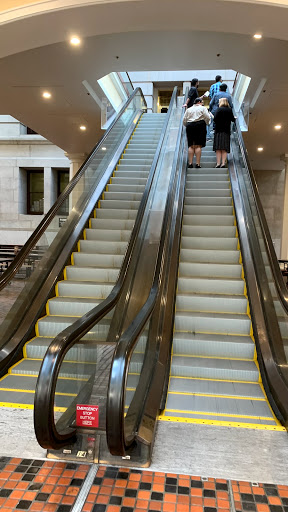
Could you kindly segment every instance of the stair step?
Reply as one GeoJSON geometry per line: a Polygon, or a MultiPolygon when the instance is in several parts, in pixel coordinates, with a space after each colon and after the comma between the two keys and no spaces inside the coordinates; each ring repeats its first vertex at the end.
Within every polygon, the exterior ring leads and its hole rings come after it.
{"type": "Polygon", "coordinates": [[[94,282],[93,283],[89,282],[82,283],[70,281],[59,281],[57,285],[58,292],[58,296],[63,297],[73,297],[86,298],[103,299],[107,297],[114,287],[114,283],[104,283],[98,284],[94,282]]]}
{"type": "Polygon", "coordinates": [[[228,251],[217,249],[219,250],[212,249],[208,250],[200,249],[188,249],[181,247],[180,256],[180,262],[200,262],[213,264],[216,263],[228,263],[230,264],[239,263],[240,253],[238,250],[228,250],[228,251]]]}
{"type": "Polygon", "coordinates": [[[209,263],[190,263],[180,261],[179,268],[179,275],[182,277],[201,277],[199,276],[208,277],[220,277],[224,279],[231,278],[241,278],[242,270],[242,266],[239,264],[224,264],[214,263],[213,265],[209,263]]]}
{"type": "Polygon", "coordinates": [[[237,397],[241,397],[261,399],[265,399],[262,389],[258,383],[228,382],[215,381],[211,380],[188,379],[182,378],[170,377],[169,392],[180,393],[210,395],[237,397]]]}
{"type": "Polygon", "coordinates": [[[178,292],[176,299],[176,311],[187,311],[185,312],[193,311],[210,312],[233,313],[238,313],[243,314],[247,313],[247,307],[248,303],[245,296],[236,296],[227,294],[224,298],[223,295],[212,294],[208,295],[194,294],[179,294],[178,292]]]}
{"type": "Polygon", "coordinates": [[[255,350],[255,346],[250,336],[225,335],[178,332],[174,332],[173,345],[173,355],[189,355],[207,357],[246,359],[253,360],[255,350]]]}
{"type": "Polygon", "coordinates": [[[236,226],[220,226],[214,225],[216,226],[194,225],[190,225],[189,223],[192,216],[184,214],[183,219],[183,226],[182,233],[184,236],[197,237],[215,237],[219,236],[220,237],[235,238],[236,232],[236,226]]]}
{"type": "MultiPolygon", "coordinates": [[[[102,299],[95,299],[91,298],[87,299],[83,298],[63,297],[54,297],[48,300],[48,307],[49,315],[67,316],[71,316],[80,317],[87,313],[98,305],[102,303],[102,299]]],[[[111,318],[114,310],[113,308],[105,317],[104,319],[111,318]]]]}
{"type": "Polygon", "coordinates": [[[128,219],[115,219],[111,221],[111,219],[104,219],[96,217],[97,218],[91,219],[91,228],[94,230],[127,230],[131,231],[133,228],[134,224],[134,220],[128,219]]]}
{"type": "Polygon", "coordinates": [[[85,231],[86,240],[105,241],[117,242],[120,241],[128,242],[130,238],[131,234],[131,230],[119,229],[120,230],[114,229],[103,229],[87,228],[85,231]]]}
{"type": "Polygon", "coordinates": [[[104,241],[84,240],[80,240],[79,244],[81,252],[87,253],[112,254],[110,255],[117,254],[124,255],[127,247],[127,241],[104,241]]]}
{"type": "Polygon", "coordinates": [[[206,278],[202,277],[191,277],[189,278],[180,276],[178,279],[178,293],[186,293],[219,294],[244,295],[244,280],[240,279],[215,278],[215,277],[206,278]]]}
{"type": "Polygon", "coordinates": [[[67,280],[77,281],[81,282],[86,281],[90,281],[90,282],[94,281],[98,283],[115,283],[119,274],[119,269],[104,268],[82,267],[77,266],[73,265],[74,266],[66,266],[66,272],[67,280]]]}
{"type": "Polygon", "coordinates": [[[182,235],[181,244],[182,249],[193,249],[206,250],[219,249],[220,246],[224,250],[231,251],[236,250],[238,241],[236,238],[223,238],[217,237],[219,238],[209,237],[190,237],[182,235]]]}
{"type": "Polygon", "coordinates": [[[181,377],[187,377],[211,379],[234,381],[258,382],[259,374],[256,364],[252,361],[229,359],[220,359],[199,357],[181,356],[172,356],[171,368],[170,372],[172,377],[178,376],[181,377]]]}
{"type": "Polygon", "coordinates": [[[193,333],[209,333],[246,335],[247,337],[250,333],[251,325],[251,321],[247,314],[210,313],[190,312],[181,312],[176,310],[174,328],[175,326],[175,331],[179,331],[193,333]]]}
{"type": "Polygon", "coordinates": [[[137,214],[137,210],[125,209],[118,210],[113,208],[113,209],[106,208],[104,209],[98,208],[96,211],[96,218],[99,219],[130,219],[134,221],[135,221],[137,214]]]}
{"type": "MultiPolygon", "coordinates": [[[[75,317],[67,317],[61,316],[61,317],[49,315],[39,319],[37,325],[39,336],[50,337],[54,337],[62,331],[74,323],[78,319],[75,317]]],[[[110,325],[110,321],[103,319],[90,329],[91,330],[81,339],[86,340],[101,340],[105,341],[110,325]]]]}

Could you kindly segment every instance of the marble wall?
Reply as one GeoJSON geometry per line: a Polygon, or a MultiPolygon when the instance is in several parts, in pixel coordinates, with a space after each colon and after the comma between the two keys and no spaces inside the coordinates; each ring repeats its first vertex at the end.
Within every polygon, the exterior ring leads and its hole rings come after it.
{"type": "Polygon", "coordinates": [[[265,214],[278,259],[280,259],[281,243],[283,219],[284,199],[285,168],[281,171],[259,171],[261,170],[254,171],[254,173],[265,214]]]}
{"type": "Polygon", "coordinates": [[[43,169],[44,175],[44,214],[49,210],[56,198],[53,192],[56,184],[51,182],[56,179],[57,169],[69,168],[70,162],[61,149],[51,143],[40,135],[31,135],[23,134],[23,125],[11,116],[0,116],[0,244],[23,245],[27,240],[42,219],[44,215],[27,215],[26,187],[27,189],[26,169],[43,169]]]}

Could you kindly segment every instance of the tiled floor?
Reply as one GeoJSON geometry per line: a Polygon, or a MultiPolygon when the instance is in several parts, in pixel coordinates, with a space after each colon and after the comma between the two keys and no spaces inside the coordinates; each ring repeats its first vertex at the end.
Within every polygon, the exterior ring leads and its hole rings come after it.
{"type": "MultiPolygon", "coordinates": [[[[88,488],[86,500],[83,506],[76,506],[78,512],[155,512],[288,512],[288,474],[287,485],[278,485],[231,481],[222,479],[206,478],[186,475],[113,467],[99,466],[96,476],[88,488]]],[[[90,465],[49,461],[0,457],[0,512],[16,512],[20,511],[37,512],[74,512],[75,503],[89,470],[90,465]]]]}
{"type": "Polygon", "coordinates": [[[1,512],[23,511],[46,512],[69,512],[73,505],[89,469],[89,465],[38,460],[12,458],[4,457],[0,457],[0,508],[1,512]]]}

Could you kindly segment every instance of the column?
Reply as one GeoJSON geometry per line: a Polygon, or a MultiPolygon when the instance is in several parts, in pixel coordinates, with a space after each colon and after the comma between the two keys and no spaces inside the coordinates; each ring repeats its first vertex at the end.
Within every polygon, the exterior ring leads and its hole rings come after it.
{"type": "Polygon", "coordinates": [[[283,214],[282,232],[281,247],[281,254],[280,259],[283,259],[288,260],[288,154],[285,154],[281,156],[281,160],[285,162],[285,174],[284,191],[283,214]]]}
{"type": "MultiPolygon", "coordinates": [[[[65,153],[65,156],[69,159],[70,163],[70,167],[69,180],[70,180],[74,177],[81,166],[85,160],[87,154],[83,153],[65,153]]],[[[81,185],[81,183],[78,183],[75,189],[71,195],[70,193],[69,202],[69,212],[77,202],[83,191],[81,185]]]]}
{"type": "Polygon", "coordinates": [[[54,202],[53,187],[53,182],[52,171],[51,167],[44,167],[44,214],[48,212],[54,202]]]}

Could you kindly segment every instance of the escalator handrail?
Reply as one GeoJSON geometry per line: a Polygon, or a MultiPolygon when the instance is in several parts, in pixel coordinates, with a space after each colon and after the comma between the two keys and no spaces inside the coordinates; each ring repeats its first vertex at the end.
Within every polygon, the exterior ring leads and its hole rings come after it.
{"type": "Polygon", "coordinates": [[[243,138],[238,119],[236,118],[235,122],[237,135],[240,148],[243,159],[248,170],[252,187],[254,199],[258,214],[258,217],[263,235],[265,245],[273,275],[277,293],[286,312],[288,313],[288,291],[285,285],[280,269],[268,226],[266,218],[260,198],[255,178],[249,160],[243,138]]]}
{"type": "MultiPolygon", "coordinates": [[[[48,348],[42,363],[36,385],[34,407],[34,421],[36,437],[40,445],[45,448],[59,448],[75,439],[75,431],[70,432],[62,435],[58,433],[54,421],[54,398],[58,374],[65,355],[72,346],[76,343],[114,307],[118,300],[124,285],[127,272],[143,219],[158,162],[167,128],[171,115],[172,107],[168,111],[161,133],[159,141],[153,160],[148,178],[139,207],[138,212],[118,278],[112,290],[106,299],[56,336],[48,348]]],[[[177,93],[176,87],[173,94],[174,100],[177,93]]]]}
{"type": "MultiPolygon", "coordinates": [[[[146,301],[138,313],[129,326],[121,336],[118,342],[112,361],[106,408],[106,428],[108,448],[113,455],[125,455],[127,447],[125,440],[124,417],[126,383],[129,364],[134,348],[140,335],[152,314],[154,310],[159,291],[162,283],[164,266],[166,255],[166,249],[171,237],[175,233],[169,233],[169,226],[174,204],[174,189],[179,149],[183,131],[183,119],[185,110],[183,109],[181,116],[174,155],[163,220],[159,247],[155,271],[153,281],[149,295],[146,301]]],[[[139,403],[139,407],[143,409],[144,403],[139,403]]]]}
{"type": "Polygon", "coordinates": [[[144,103],[147,108],[147,104],[141,89],[138,87],[133,92],[121,109],[114,120],[100,140],[97,143],[85,160],[73,178],[69,182],[62,193],[60,195],[42,220],[16,256],[5,272],[0,276],[0,291],[8,284],[19,269],[30,252],[34,248],[36,243],[42,236],[49,225],[53,220],[57,214],[57,212],[79,181],[85,172],[87,167],[103,143],[107,138],[113,128],[127,108],[138,92],[140,92],[144,103]]]}

